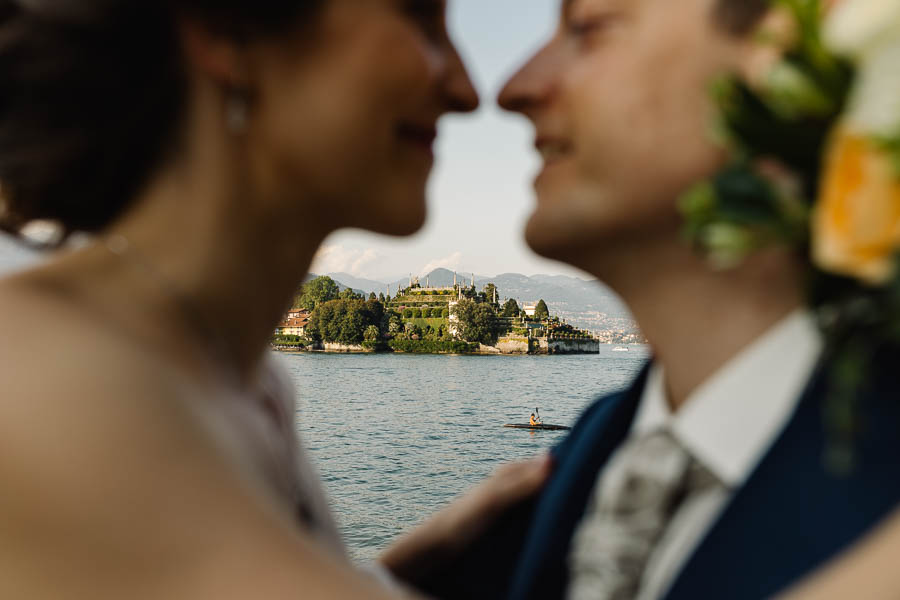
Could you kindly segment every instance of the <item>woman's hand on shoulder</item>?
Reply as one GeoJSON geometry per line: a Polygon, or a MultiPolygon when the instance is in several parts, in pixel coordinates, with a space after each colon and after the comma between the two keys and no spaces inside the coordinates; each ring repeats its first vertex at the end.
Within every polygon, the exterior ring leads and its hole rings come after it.
{"type": "Polygon", "coordinates": [[[849,598],[864,598],[868,600],[895,600],[900,597],[900,570],[896,569],[897,557],[900,552],[900,507],[864,539],[778,598],[778,600],[845,600],[849,598]]]}

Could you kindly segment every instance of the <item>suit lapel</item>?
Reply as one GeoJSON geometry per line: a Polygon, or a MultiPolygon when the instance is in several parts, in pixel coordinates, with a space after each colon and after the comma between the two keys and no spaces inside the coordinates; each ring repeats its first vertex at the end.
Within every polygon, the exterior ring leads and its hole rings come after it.
{"type": "Polygon", "coordinates": [[[554,452],[558,466],[538,502],[529,532],[513,578],[510,599],[538,598],[544,600],[562,597],[567,579],[567,555],[574,531],[584,512],[598,474],[614,451],[626,437],[633,421],[646,379],[648,367],[642,373],[628,391],[601,399],[589,409],[567,438],[554,452]]]}
{"type": "Polygon", "coordinates": [[[875,386],[874,391],[859,402],[868,426],[856,443],[858,464],[850,475],[841,477],[829,472],[823,460],[827,442],[823,425],[823,401],[826,391],[826,380],[820,371],[813,379],[787,426],[745,484],[736,494],[686,565],[666,597],[671,600],[717,597],[735,600],[768,597],[784,588],[846,547],[881,519],[900,499],[900,479],[897,475],[896,460],[900,446],[900,406],[896,376],[875,386]]]}

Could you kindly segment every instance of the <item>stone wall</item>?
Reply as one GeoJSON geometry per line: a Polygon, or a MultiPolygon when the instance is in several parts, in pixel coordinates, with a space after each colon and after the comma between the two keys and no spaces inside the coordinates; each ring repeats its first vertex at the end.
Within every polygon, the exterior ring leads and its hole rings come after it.
{"type": "Polygon", "coordinates": [[[593,339],[555,339],[514,337],[510,336],[498,339],[496,347],[481,346],[479,352],[486,353],[517,354],[523,355],[528,354],[599,354],[600,346],[598,341],[593,339]]]}
{"type": "Polygon", "coordinates": [[[548,341],[548,354],[599,354],[600,348],[599,341],[594,339],[553,339],[548,341]]]}
{"type": "Polygon", "coordinates": [[[528,354],[530,350],[530,346],[528,338],[520,337],[504,337],[499,339],[496,346],[502,354],[528,354]]]}
{"type": "MultiPolygon", "coordinates": [[[[477,353],[486,354],[521,355],[530,354],[599,354],[599,341],[591,339],[557,339],[549,340],[545,338],[503,337],[499,339],[495,347],[480,344],[477,353]]],[[[334,343],[319,343],[310,347],[309,350],[337,353],[372,353],[375,349],[367,349],[360,345],[346,345],[334,343]]]]}
{"type": "Polygon", "coordinates": [[[367,349],[360,345],[348,345],[326,342],[318,345],[314,349],[335,353],[370,353],[375,351],[372,349],[367,349]]]}
{"type": "Polygon", "coordinates": [[[493,346],[489,346],[479,343],[478,353],[483,354],[502,354],[501,350],[497,347],[493,346]]]}

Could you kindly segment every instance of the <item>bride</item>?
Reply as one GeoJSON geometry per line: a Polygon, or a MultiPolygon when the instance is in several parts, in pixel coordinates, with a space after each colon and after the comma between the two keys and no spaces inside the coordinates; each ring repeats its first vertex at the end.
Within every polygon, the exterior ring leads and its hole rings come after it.
{"type": "MultiPolygon", "coordinates": [[[[0,0],[0,222],[16,236],[29,222],[52,222],[63,235],[89,233],[41,266],[0,281],[0,380],[0,482],[0,598],[382,598],[377,584],[351,569],[308,463],[296,455],[290,390],[267,358],[268,338],[324,238],[337,228],[356,227],[391,235],[411,235],[425,222],[425,191],[439,116],[451,111],[472,111],[479,100],[446,33],[441,0],[171,0],[163,3],[116,0],[0,0]]],[[[494,509],[537,488],[546,470],[546,460],[512,467],[391,549],[382,562],[397,575],[412,579],[463,546],[494,509]]]]}

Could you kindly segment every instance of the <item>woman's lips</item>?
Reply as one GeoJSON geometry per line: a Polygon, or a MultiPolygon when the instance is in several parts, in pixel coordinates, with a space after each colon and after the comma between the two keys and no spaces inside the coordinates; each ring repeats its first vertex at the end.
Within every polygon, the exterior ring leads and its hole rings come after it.
{"type": "Polygon", "coordinates": [[[424,125],[412,123],[402,123],[397,126],[397,135],[401,140],[414,146],[433,157],[433,146],[437,136],[437,129],[435,125],[424,125]]]}

